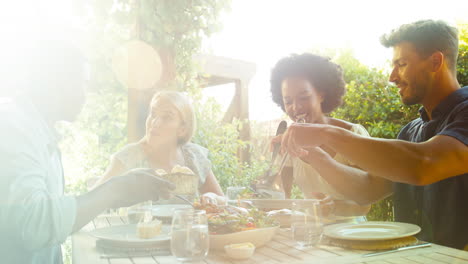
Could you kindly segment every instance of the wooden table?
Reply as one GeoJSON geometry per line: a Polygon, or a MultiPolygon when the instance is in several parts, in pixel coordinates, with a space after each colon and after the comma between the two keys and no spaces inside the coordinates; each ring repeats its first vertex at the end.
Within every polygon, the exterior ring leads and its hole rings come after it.
{"type": "MultiPolygon", "coordinates": [[[[273,240],[266,245],[256,249],[255,253],[250,259],[242,261],[235,261],[229,258],[222,252],[210,252],[208,256],[202,263],[240,263],[244,264],[265,263],[365,263],[371,264],[408,263],[422,263],[426,264],[443,263],[468,263],[468,252],[433,244],[431,247],[422,248],[387,254],[371,257],[362,257],[367,251],[350,250],[336,247],[322,245],[312,248],[304,250],[299,250],[294,247],[295,243],[292,239],[290,230],[286,229],[280,229],[277,233],[273,240]]],[[[73,250],[73,263],[76,264],[124,264],[151,264],[180,263],[172,256],[127,257],[126,258],[104,259],[99,258],[103,252],[98,252],[95,245],[95,239],[86,233],[96,228],[114,225],[126,224],[126,219],[119,217],[108,217],[102,216],[91,222],[80,231],[72,236],[73,250]]]]}

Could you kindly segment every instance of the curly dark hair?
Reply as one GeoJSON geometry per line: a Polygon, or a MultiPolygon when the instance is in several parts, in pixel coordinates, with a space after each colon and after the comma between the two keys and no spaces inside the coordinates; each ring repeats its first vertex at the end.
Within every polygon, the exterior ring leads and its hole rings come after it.
{"type": "Polygon", "coordinates": [[[278,61],[272,70],[270,80],[272,97],[273,101],[285,111],[282,94],[281,87],[283,80],[289,77],[298,77],[307,79],[318,92],[324,94],[324,99],[321,105],[322,111],[325,113],[329,113],[342,104],[342,97],[345,93],[345,82],[343,78],[343,71],[340,65],[333,63],[330,58],[308,53],[300,54],[293,54],[278,61]]]}
{"type": "Polygon", "coordinates": [[[450,26],[446,22],[439,20],[421,20],[413,23],[401,25],[399,28],[393,30],[389,33],[384,35],[380,38],[381,44],[386,47],[393,47],[404,41],[412,43],[418,52],[423,56],[427,56],[437,51],[441,52],[445,55],[449,62],[449,66],[451,70],[456,70],[456,66],[458,54],[458,32],[457,28],[450,26]]]}

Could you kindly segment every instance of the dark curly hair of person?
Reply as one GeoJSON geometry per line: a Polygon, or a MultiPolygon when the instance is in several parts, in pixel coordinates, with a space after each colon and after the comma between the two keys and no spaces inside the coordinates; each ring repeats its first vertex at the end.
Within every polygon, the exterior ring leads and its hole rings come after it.
{"type": "Polygon", "coordinates": [[[343,78],[343,71],[340,65],[333,63],[330,58],[312,54],[305,53],[300,55],[296,54],[293,54],[278,61],[272,70],[270,80],[272,97],[273,101],[285,111],[281,87],[283,80],[290,77],[299,77],[308,80],[316,90],[324,95],[324,99],[321,105],[322,111],[325,113],[329,113],[342,104],[342,97],[345,93],[345,82],[343,78]]]}

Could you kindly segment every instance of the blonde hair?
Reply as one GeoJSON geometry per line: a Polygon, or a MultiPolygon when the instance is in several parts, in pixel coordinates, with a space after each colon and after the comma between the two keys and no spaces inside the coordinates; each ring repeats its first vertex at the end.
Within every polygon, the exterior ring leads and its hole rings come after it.
{"type": "Polygon", "coordinates": [[[183,145],[190,141],[195,131],[196,127],[196,123],[195,114],[191,103],[188,97],[183,94],[179,92],[171,91],[162,91],[156,93],[151,100],[151,104],[157,100],[159,100],[170,103],[172,105],[176,108],[180,115],[183,123],[186,128],[186,132],[182,137],[178,139],[178,144],[183,145]]]}

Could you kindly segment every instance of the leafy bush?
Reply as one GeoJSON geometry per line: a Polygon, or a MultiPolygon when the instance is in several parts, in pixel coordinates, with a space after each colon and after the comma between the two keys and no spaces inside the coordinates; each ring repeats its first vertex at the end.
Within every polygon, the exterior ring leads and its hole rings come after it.
{"type": "Polygon", "coordinates": [[[461,86],[468,86],[468,23],[466,24],[459,24],[458,27],[460,32],[459,55],[457,63],[457,78],[461,86]]]}
{"type": "MultiPolygon", "coordinates": [[[[240,162],[237,153],[242,149],[247,147],[252,143],[239,140],[239,134],[240,128],[243,124],[240,120],[236,120],[232,123],[221,123],[222,113],[220,105],[216,103],[214,99],[210,98],[205,102],[198,101],[194,103],[197,119],[197,131],[192,141],[209,149],[213,172],[224,191],[229,186],[249,186],[250,182],[263,172],[267,165],[263,158],[254,158],[250,164],[240,162]]],[[[259,157],[261,155],[256,147],[252,147],[254,156],[259,157]]]]}

